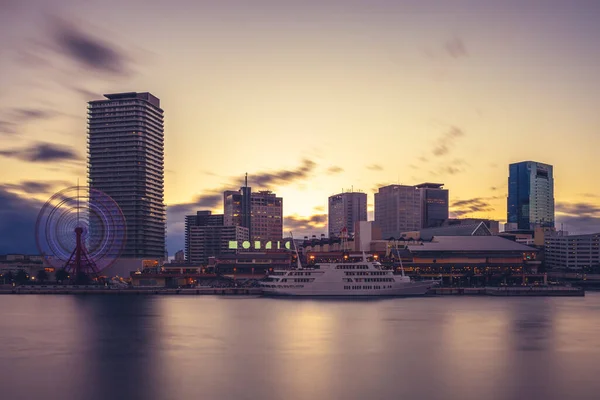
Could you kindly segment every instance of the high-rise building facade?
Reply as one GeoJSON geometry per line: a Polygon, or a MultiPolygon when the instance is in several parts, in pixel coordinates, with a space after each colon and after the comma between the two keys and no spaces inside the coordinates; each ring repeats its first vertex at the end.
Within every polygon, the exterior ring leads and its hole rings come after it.
{"type": "Polygon", "coordinates": [[[258,191],[251,194],[251,236],[253,241],[276,241],[283,239],[283,199],[270,191],[258,191]]]}
{"type": "Polygon", "coordinates": [[[164,201],[164,142],[163,111],[160,107],[160,100],[151,93],[131,93],[105,94],[105,100],[89,101],[88,106],[88,161],[89,187],[104,192],[113,198],[120,207],[126,220],[127,237],[122,257],[131,258],[165,258],[166,212],[164,201]]]}
{"type": "Polygon", "coordinates": [[[421,220],[422,224],[421,228],[427,228],[440,227],[448,219],[449,213],[449,193],[447,189],[443,189],[443,184],[433,183],[424,183],[416,186],[420,193],[422,215],[421,220]]]}
{"type": "Polygon", "coordinates": [[[270,191],[264,191],[252,192],[250,187],[246,185],[238,191],[224,191],[224,225],[229,226],[242,226],[248,228],[251,240],[256,241],[274,241],[283,239],[283,199],[270,191]]]}
{"type": "Polygon", "coordinates": [[[224,214],[212,214],[211,211],[199,211],[194,215],[189,215],[185,217],[185,257],[187,260],[191,260],[190,248],[191,232],[192,227],[196,227],[215,226],[224,226],[224,214]]]}
{"type": "Polygon", "coordinates": [[[375,224],[381,231],[382,238],[385,240],[391,237],[399,238],[402,232],[416,231],[421,229],[421,199],[419,190],[415,186],[397,185],[388,185],[390,186],[380,187],[378,193],[374,194],[375,200],[375,224]]]}
{"type": "Polygon", "coordinates": [[[328,197],[328,227],[329,237],[340,237],[341,233],[344,229],[348,236],[354,236],[355,230],[355,223],[361,221],[367,221],[367,197],[366,193],[358,192],[345,192],[328,197]]]}
{"type": "Polygon", "coordinates": [[[521,229],[531,230],[537,227],[554,227],[555,218],[554,209],[554,190],[553,169],[552,165],[529,161],[525,161],[509,165],[507,210],[507,226],[512,226],[521,229]]]}
{"type": "Polygon", "coordinates": [[[230,242],[237,241],[237,248],[242,248],[243,241],[249,241],[248,229],[241,226],[224,226],[194,226],[190,227],[188,251],[188,257],[187,262],[192,263],[198,263],[206,265],[209,257],[217,257],[223,254],[236,254],[238,251],[230,246],[230,242]]]}

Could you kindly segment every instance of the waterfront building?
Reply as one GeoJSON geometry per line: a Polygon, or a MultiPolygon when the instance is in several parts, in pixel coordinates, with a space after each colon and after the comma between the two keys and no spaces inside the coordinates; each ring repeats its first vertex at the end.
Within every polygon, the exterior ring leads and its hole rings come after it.
{"type": "Polygon", "coordinates": [[[222,255],[215,260],[215,271],[221,275],[232,275],[238,278],[244,277],[249,278],[261,278],[274,269],[289,268],[292,266],[292,259],[295,253],[288,251],[274,251],[272,252],[244,252],[236,254],[226,254],[222,255]]]}
{"type": "Polygon", "coordinates": [[[499,233],[500,222],[496,220],[485,219],[473,218],[448,218],[443,224],[443,226],[469,225],[477,224],[482,221],[492,234],[495,235],[499,233]]]}
{"type": "Polygon", "coordinates": [[[90,189],[97,189],[111,196],[120,207],[126,220],[126,242],[121,257],[141,259],[146,258],[161,259],[165,257],[166,211],[164,200],[164,144],[163,111],[160,107],[160,100],[151,93],[131,93],[106,94],[104,100],[89,101],[88,106],[88,168],[90,189]]]}
{"type": "Polygon", "coordinates": [[[443,184],[435,183],[424,183],[414,186],[419,190],[421,205],[421,228],[432,228],[441,226],[448,218],[449,214],[449,191],[443,188],[443,184]]]}
{"type": "Polygon", "coordinates": [[[344,192],[339,194],[333,195],[328,198],[328,225],[329,237],[338,237],[342,235],[342,231],[348,237],[354,236],[355,232],[355,223],[362,221],[367,221],[367,197],[366,193],[358,192],[344,192]]]}
{"type": "Polygon", "coordinates": [[[544,240],[544,257],[547,268],[565,268],[569,269],[580,270],[592,268],[596,269],[600,268],[600,233],[576,235],[568,235],[564,236],[556,233],[553,235],[545,235],[544,240]]]}
{"type": "Polygon", "coordinates": [[[491,236],[492,234],[489,229],[483,221],[468,224],[452,225],[421,229],[420,231],[405,232],[401,235],[404,239],[408,239],[430,241],[433,237],[448,236],[491,236]]]}
{"type": "Polygon", "coordinates": [[[204,226],[191,226],[189,229],[189,241],[187,247],[188,257],[186,261],[190,263],[195,263],[207,265],[209,257],[218,257],[224,254],[237,254],[237,248],[242,248],[242,243],[249,240],[249,233],[247,228],[240,226],[213,226],[208,225],[204,226]],[[232,248],[231,242],[237,242],[237,246],[232,248]]]}
{"type": "Polygon", "coordinates": [[[187,261],[191,260],[190,248],[191,228],[201,226],[224,226],[224,214],[214,214],[210,211],[199,211],[194,215],[189,215],[185,217],[185,257],[187,261]]]}
{"type": "Polygon", "coordinates": [[[275,241],[283,239],[283,199],[270,191],[264,191],[252,192],[250,187],[247,184],[238,191],[224,191],[224,224],[228,226],[242,226],[249,229],[250,238],[254,241],[275,241]]]}
{"type": "Polygon", "coordinates": [[[554,205],[554,188],[553,165],[530,161],[510,164],[509,168],[506,230],[522,229],[533,230],[537,227],[554,227],[555,220],[554,205]]]}
{"type": "Polygon", "coordinates": [[[375,195],[375,224],[381,231],[382,237],[385,239],[392,237],[399,238],[402,232],[420,230],[422,225],[421,220],[422,216],[421,197],[419,190],[415,186],[397,185],[388,185],[390,186],[381,187],[375,195]]]}

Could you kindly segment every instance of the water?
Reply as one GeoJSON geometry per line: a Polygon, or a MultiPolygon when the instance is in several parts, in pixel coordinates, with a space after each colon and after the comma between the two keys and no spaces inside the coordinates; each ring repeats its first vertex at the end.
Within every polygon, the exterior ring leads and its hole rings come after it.
{"type": "Polygon", "coordinates": [[[583,298],[512,298],[456,297],[343,301],[196,296],[0,296],[0,398],[8,399],[420,399],[600,399],[600,293],[592,293],[583,298]]]}

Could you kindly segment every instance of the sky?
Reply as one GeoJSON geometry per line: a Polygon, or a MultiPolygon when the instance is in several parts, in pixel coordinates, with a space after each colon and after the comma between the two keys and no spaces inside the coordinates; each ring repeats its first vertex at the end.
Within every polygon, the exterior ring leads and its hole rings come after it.
{"type": "Polygon", "coordinates": [[[204,209],[222,212],[222,191],[240,188],[246,171],[253,190],[270,189],[284,198],[284,226],[297,236],[326,233],[327,197],[345,190],[362,190],[368,194],[369,216],[373,214],[373,193],[387,184],[443,183],[450,192],[451,215],[506,220],[508,164],[529,159],[554,165],[557,222],[573,233],[600,232],[600,190],[598,183],[600,136],[600,40],[600,2],[593,0],[440,0],[303,0],[127,0],[0,0],[0,252],[35,252],[34,225],[41,205],[56,191],[86,180],[86,103],[106,93],[148,91],[160,98],[165,114],[165,200],[168,211],[168,254],[183,248],[183,215],[204,209]]]}

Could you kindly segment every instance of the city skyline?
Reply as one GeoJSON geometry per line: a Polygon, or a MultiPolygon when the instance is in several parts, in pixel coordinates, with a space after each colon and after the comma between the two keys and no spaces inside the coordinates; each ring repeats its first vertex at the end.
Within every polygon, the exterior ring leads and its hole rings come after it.
{"type": "Polygon", "coordinates": [[[588,183],[593,181],[599,122],[595,107],[600,97],[595,73],[600,65],[600,51],[596,44],[600,5],[587,1],[501,2],[450,1],[446,2],[333,1],[296,3],[256,1],[251,8],[236,0],[221,3],[152,0],[152,6],[119,13],[110,12],[112,1],[95,4],[72,1],[34,1],[0,1],[0,34],[7,39],[0,46],[0,138],[0,166],[2,170],[0,228],[7,247],[28,236],[33,244],[33,226],[40,206],[56,190],[85,181],[86,102],[102,99],[103,94],[132,91],[154,93],[165,110],[165,196],[169,255],[183,247],[184,216],[206,209],[221,212],[223,191],[242,187],[245,172],[254,190],[270,189],[285,200],[284,229],[318,234],[327,232],[327,197],[353,186],[368,194],[369,219],[373,220],[373,194],[380,186],[441,181],[450,192],[450,215],[506,220],[508,164],[531,160],[555,166],[556,227],[563,223],[574,233],[600,231],[600,192],[588,183]]]}

